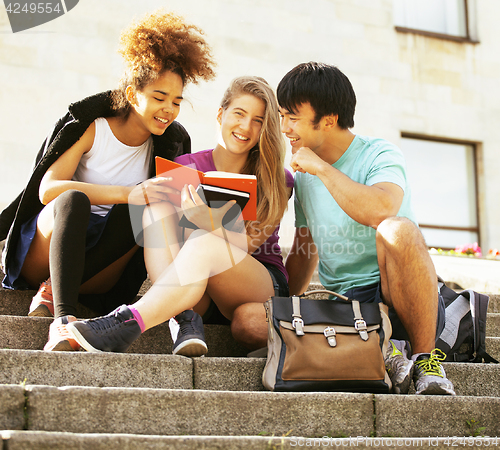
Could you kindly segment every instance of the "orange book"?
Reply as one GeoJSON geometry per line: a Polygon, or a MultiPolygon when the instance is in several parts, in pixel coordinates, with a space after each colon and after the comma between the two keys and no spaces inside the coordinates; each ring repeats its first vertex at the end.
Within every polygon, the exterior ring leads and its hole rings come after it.
{"type": "MultiPolygon", "coordinates": [[[[257,183],[256,176],[250,175],[218,171],[213,171],[204,173],[193,168],[159,157],[155,157],[156,171],[156,176],[171,177],[170,186],[180,191],[187,184],[193,185],[195,189],[202,183],[208,185],[240,191],[246,192],[250,194],[250,198],[242,211],[243,220],[256,220],[257,202],[257,183]]],[[[169,194],[169,199],[175,206],[180,206],[180,195],[169,194]]]]}

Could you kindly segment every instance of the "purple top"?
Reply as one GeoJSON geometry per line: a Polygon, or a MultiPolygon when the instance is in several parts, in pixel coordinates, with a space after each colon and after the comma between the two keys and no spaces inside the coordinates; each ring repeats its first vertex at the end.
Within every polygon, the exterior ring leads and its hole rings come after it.
{"type": "MultiPolygon", "coordinates": [[[[278,243],[279,239],[278,230],[279,232],[279,224],[271,235],[252,255],[255,259],[262,263],[271,264],[275,266],[284,274],[288,282],[288,275],[284,266],[280,247],[278,243]]],[[[203,172],[216,171],[216,169],[212,154],[213,150],[203,150],[195,153],[182,155],[175,158],[175,162],[185,165],[189,165],[194,164],[195,168],[203,172]]],[[[285,170],[286,181],[287,187],[293,187],[294,183],[293,175],[286,169],[285,170]]]]}

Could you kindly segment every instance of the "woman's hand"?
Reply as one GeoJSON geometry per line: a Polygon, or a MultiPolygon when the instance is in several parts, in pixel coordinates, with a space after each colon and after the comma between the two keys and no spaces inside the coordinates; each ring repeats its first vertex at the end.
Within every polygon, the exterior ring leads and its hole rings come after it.
{"type": "Polygon", "coordinates": [[[192,185],[185,185],[181,192],[181,206],[184,214],[188,220],[200,228],[209,231],[216,230],[222,226],[222,219],[228,211],[236,202],[234,199],[219,208],[211,208],[206,205],[196,191],[192,185]]]}
{"type": "Polygon", "coordinates": [[[130,192],[128,198],[128,203],[138,205],[150,205],[148,204],[169,200],[168,194],[174,194],[179,195],[179,191],[173,188],[168,186],[168,183],[172,181],[172,177],[158,177],[156,178],[149,179],[133,187],[130,192]]]}

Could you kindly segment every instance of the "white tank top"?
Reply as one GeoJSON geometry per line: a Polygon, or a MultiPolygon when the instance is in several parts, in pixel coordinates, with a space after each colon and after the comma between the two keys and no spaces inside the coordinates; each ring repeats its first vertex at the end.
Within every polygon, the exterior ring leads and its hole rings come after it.
{"type": "MultiPolygon", "coordinates": [[[[133,186],[149,178],[149,172],[153,147],[151,135],[142,145],[136,147],[125,145],[116,138],[105,118],[97,118],[95,122],[95,138],[91,149],[83,155],[72,179],[77,181],[100,185],[133,186]]],[[[107,214],[113,205],[92,205],[91,212],[103,216],[107,214]]]]}

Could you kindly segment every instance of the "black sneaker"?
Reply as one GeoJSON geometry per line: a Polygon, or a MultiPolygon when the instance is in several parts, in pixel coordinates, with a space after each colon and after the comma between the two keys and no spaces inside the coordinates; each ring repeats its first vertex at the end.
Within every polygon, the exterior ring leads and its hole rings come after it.
{"type": "Polygon", "coordinates": [[[87,320],[71,322],[66,326],[67,330],[72,334],[74,338],[83,348],[89,352],[125,352],[130,346],[141,334],[141,330],[131,311],[125,304],[118,308],[106,316],[87,320]]]}
{"type": "Polygon", "coordinates": [[[205,355],[208,351],[204,336],[203,322],[200,315],[191,310],[187,310],[174,317],[179,326],[177,337],[173,336],[174,344],[172,353],[175,355],[179,355],[191,357],[196,357],[205,355]]]}

